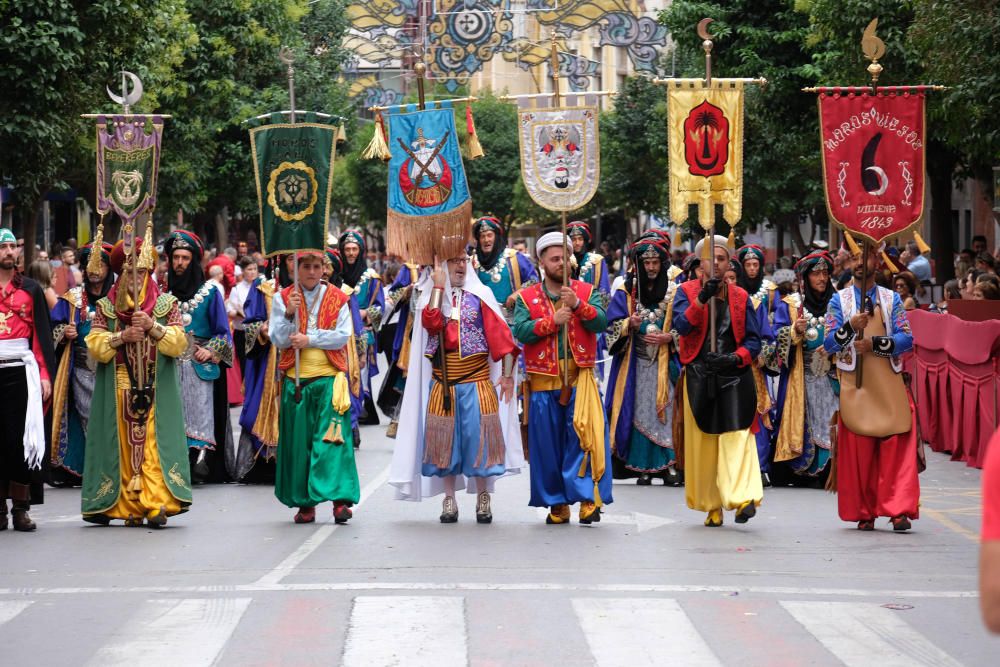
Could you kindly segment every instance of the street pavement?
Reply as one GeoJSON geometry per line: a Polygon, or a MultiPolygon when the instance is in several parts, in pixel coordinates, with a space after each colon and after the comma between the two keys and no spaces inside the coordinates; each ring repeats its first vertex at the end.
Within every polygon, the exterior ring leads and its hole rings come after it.
{"type": "Polygon", "coordinates": [[[320,507],[316,525],[293,525],[293,511],[277,503],[271,487],[234,484],[196,487],[193,507],[163,530],[85,525],[79,518],[79,489],[51,489],[33,515],[40,528],[33,534],[0,532],[0,665],[363,665],[538,665],[542,666],[737,665],[1000,665],[1000,639],[988,637],[979,620],[977,592],[977,540],[980,512],[979,471],[931,452],[923,482],[922,515],[911,534],[894,534],[883,519],[874,533],[862,533],[837,519],[836,496],[815,489],[768,489],[756,519],[736,527],[729,512],[721,530],[702,527],[703,514],[685,509],[683,489],[615,482],[614,499],[599,525],[545,526],[544,512],[528,507],[528,472],[498,481],[492,526],[475,524],[474,495],[461,494],[459,524],[439,524],[440,498],[420,503],[397,502],[386,482],[393,444],[381,427],[364,427],[358,462],[363,494],[350,525],[335,526],[328,505],[320,507]]]}

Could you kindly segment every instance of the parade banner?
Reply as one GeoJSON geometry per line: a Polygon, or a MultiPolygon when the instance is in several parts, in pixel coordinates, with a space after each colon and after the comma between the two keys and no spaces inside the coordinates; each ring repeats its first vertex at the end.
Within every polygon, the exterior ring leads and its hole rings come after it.
{"type": "Polygon", "coordinates": [[[571,211],[583,207],[595,194],[600,178],[598,111],[596,107],[578,106],[562,108],[527,109],[519,112],[519,140],[522,178],[528,193],[536,204],[551,211],[571,211]]]}
{"type": "Polygon", "coordinates": [[[269,256],[280,253],[310,250],[322,251],[326,246],[332,187],[332,174],[335,161],[337,127],[316,123],[264,125],[250,130],[252,151],[261,223],[261,246],[263,254],[269,256]]]}
{"type": "Polygon", "coordinates": [[[874,96],[870,88],[825,88],[818,91],[824,184],[827,205],[830,218],[853,234],[877,243],[905,232],[922,221],[924,209],[925,138],[925,96],[921,88],[880,88],[874,96]]]}
{"type": "Polygon", "coordinates": [[[451,102],[436,102],[437,108],[419,111],[415,105],[387,110],[389,165],[387,204],[387,252],[421,264],[433,264],[436,258],[443,260],[464,254],[469,232],[472,206],[451,102]]]}
{"type": "Polygon", "coordinates": [[[717,204],[723,205],[723,216],[730,226],[735,226],[741,217],[743,181],[742,160],[744,117],[744,88],[742,80],[713,79],[707,85],[703,79],[681,79],[668,82],[668,127],[670,216],[678,224],[689,219],[689,205],[699,205],[699,223],[706,231],[714,225],[713,207],[717,204]]]}
{"type": "Polygon", "coordinates": [[[132,225],[142,214],[155,208],[157,183],[163,128],[163,118],[157,117],[118,116],[99,116],[97,120],[97,158],[96,169],[97,191],[97,211],[102,216],[112,211],[118,215],[125,225],[132,225]]]}

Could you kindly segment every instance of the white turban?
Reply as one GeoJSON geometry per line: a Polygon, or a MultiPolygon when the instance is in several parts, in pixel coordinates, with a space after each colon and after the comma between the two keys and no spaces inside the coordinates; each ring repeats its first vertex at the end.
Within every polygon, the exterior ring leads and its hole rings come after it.
{"type": "MultiPolygon", "coordinates": [[[[715,247],[720,247],[726,251],[728,257],[731,257],[731,251],[728,245],[728,238],[720,235],[714,235],[714,243],[715,247]]],[[[696,245],[694,251],[694,255],[697,257],[701,257],[704,246],[705,240],[703,237],[696,245]]]]}
{"type": "Polygon", "coordinates": [[[566,237],[560,232],[553,231],[545,234],[539,238],[536,244],[536,255],[540,258],[543,252],[549,247],[561,245],[565,247],[569,247],[566,237]]]}

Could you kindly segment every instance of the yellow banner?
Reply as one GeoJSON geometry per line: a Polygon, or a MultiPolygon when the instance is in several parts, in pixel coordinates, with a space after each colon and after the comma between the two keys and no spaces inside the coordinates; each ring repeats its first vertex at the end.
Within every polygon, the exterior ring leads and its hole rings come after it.
{"type": "Polygon", "coordinates": [[[699,225],[708,231],[714,224],[714,205],[723,205],[723,217],[732,227],[740,220],[742,205],[742,160],[744,113],[743,108],[744,92],[743,81],[714,78],[707,87],[702,79],[679,79],[668,83],[669,190],[671,217],[676,224],[688,220],[688,205],[697,204],[699,225]]]}

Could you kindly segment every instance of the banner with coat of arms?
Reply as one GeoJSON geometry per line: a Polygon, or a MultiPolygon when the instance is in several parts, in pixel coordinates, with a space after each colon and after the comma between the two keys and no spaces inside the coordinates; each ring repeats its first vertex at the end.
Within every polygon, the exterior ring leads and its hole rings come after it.
{"type": "Polygon", "coordinates": [[[443,260],[464,254],[468,238],[472,207],[451,101],[433,102],[437,107],[419,111],[415,105],[393,108],[383,112],[387,119],[387,141],[389,153],[387,208],[387,252],[421,264],[433,264],[436,258],[443,260]]]}
{"type": "Polygon", "coordinates": [[[551,211],[573,211],[586,205],[596,192],[600,178],[598,110],[590,105],[577,107],[526,109],[519,112],[519,140],[522,178],[528,193],[536,204],[551,211]]]}
{"type": "Polygon", "coordinates": [[[97,191],[96,199],[98,213],[102,216],[112,211],[119,216],[125,225],[130,225],[144,213],[152,211],[156,203],[157,182],[163,130],[163,118],[156,116],[150,117],[117,115],[113,116],[99,116],[97,120],[97,160],[96,169],[97,191]]]}
{"type": "Polygon", "coordinates": [[[870,88],[818,88],[824,185],[830,218],[853,234],[877,243],[907,231],[922,220],[924,208],[925,138],[925,96],[922,87],[880,88],[874,96],[870,88]]]}
{"type": "Polygon", "coordinates": [[[703,79],[681,79],[670,81],[668,91],[669,199],[671,218],[678,223],[688,219],[689,205],[696,204],[699,208],[698,222],[706,231],[714,225],[712,210],[717,203],[723,206],[723,216],[731,227],[736,225],[742,214],[743,173],[742,164],[744,117],[744,88],[741,80],[714,79],[707,85],[703,79]]]}
{"type": "Polygon", "coordinates": [[[250,129],[251,144],[261,223],[261,250],[267,256],[280,253],[310,250],[323,250],[326,246],[332,187],[332,173],[335,160],[337,127],[318,123],[304,123],[288,124],[278,123],[250,129]]]}

